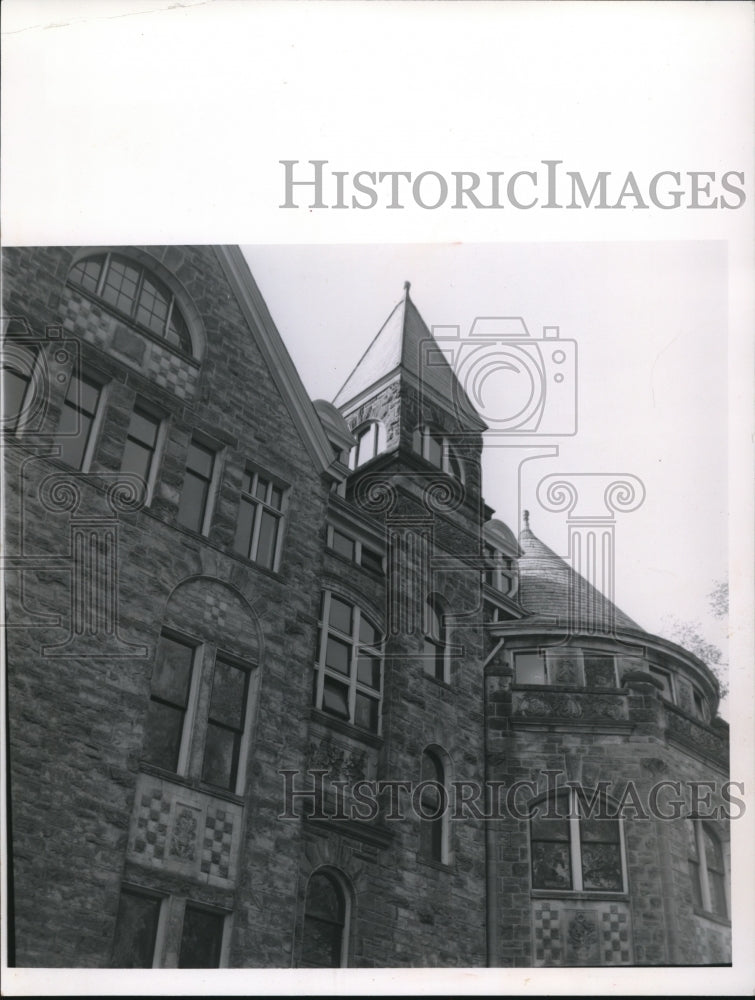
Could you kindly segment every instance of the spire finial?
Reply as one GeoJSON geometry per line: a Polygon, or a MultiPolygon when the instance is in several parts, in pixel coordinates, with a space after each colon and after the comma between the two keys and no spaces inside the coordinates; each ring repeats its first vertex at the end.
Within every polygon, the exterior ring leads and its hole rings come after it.
{"type": "Polygon", "coordinates": [[[523,510],[523,517],[525,529],[529,530],[529,522],[530,514],[529,510],[523,510]]]}
{"type": "Polygon", "coordinates": [[[411,282],[405,279],[404,284],[404,292],[408,295],[411,286],[411,282]]]}

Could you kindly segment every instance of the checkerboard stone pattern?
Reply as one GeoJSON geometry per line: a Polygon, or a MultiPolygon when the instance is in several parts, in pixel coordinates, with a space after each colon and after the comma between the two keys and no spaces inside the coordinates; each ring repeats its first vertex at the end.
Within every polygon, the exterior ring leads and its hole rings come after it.
{"type": "Polygon", "coordinates": [[[229,876],[230,860],[234,826],[234,818],[225,808],[209,807],[207,811],[204,840],[201,859],[201,871],[205,874],[225,879],[229,876]]]}
{"type": "Polygon", "coordinates": [[[535,902],[533,907],[534,965],[541,967],[585,964],[612,966],[632,964],[632,953],[631,928],[628,907],[622,903],[597,902],[593,904],[586,903],[577,908],[566,901],[543,900],[535,902]],[[586,928],[596,927],[597,937],[596,942],[584,941],[583,953],[590,956],[581,964],[573,941],[569,947],[569,934],[576,917],[581,916],[581,922],[586,928]]]}
{"type": "Polygon", "coordinates": [[[131,859],[139,864],[196,879],[201,882],[226,886],[232,885],[236,876],[236,857],[241,827],[242,807],[234,803],[217,799],[204,792],[175,784],[168,780],[143,774],[139,776],[129,841],[129,854],[131,859]]]}
{"type": "Polygon", "coordinates": [[[152,377],[156,384],[173,392],[179,399],[188,400],[193,397],[198,380],[199,368],[141,331],[137,330],[110,313],[101,304],[95,303],[75,289],[66,286],[63,291],[61,305],[64,329],[69,335],[80,338],[113,355],[129,366],[152,377]]]}
{"type": "Polygon", "coordinates": [[[563,958],[563,947],[561,935],[561,913],[548,902],[535,903],[534,917],[535,966],[561,965],[563,958]]]}
{"type": "Polygon", "coordinates": [[[136,826],[137,832],[134,841],[134,852],[139,855],[146,861],[162,861],[165,856],[166,841],[171,803],[163,795],[162,787],[158,785],[142,792],[139,796],[139,802],[136,826]]]}
{"type": "Polygon", "coordinates": [[[619,908],[618,904],[610,904],[609,909],[602,912],[600,949],[602,963],[608,965],[619,965],[628,964],[632,961],[629,927],[629,915],[625,908],[619,908]]]}

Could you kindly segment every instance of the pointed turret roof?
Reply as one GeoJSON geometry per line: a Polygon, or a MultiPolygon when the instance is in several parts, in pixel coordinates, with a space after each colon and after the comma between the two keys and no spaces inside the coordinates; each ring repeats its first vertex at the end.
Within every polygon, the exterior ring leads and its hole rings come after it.
{"type": "Polygon", "coordinates": [[[539,539],[530,529],[528,515],[525,511],[525,525],[519,536],[522,555],[519,561],[520,580],[519,599],[523,607],[538,619],[556,621],[560,624],[581,626],[590,631],[601,631],[612,619],[616,628],[644,631],[642,628],[539,539]]]}
{"type": "Polygon", "coordinates": [[[400,371],[422,381],[423,386],[461,409],[467,417],[484,429],[484,425],[455,376],[454,372],[410,297],[410,282],[404,282],[404,293],[335,397],[334,405],[342,407],[389,377],[400,371]]]}

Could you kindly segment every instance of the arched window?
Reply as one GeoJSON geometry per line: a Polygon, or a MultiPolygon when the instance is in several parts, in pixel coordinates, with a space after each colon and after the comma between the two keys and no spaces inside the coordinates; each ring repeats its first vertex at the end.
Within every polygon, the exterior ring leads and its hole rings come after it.
{"type": "Polygon", "coordinates": [[[321,624],[319,630],[314,694],[316,707],[328,714],[374,732],[379,732],[382,691],[382,638],[380,632],[359,606],[326,590],[321,600],[321,624]]]}
{"type": "Polygon", "coordinates": [[[532,885],[534,890],[626,892],[626,869],[620,819],[611,817],[604,796],[589,813],[582,799],[574,789],[567,789],[557,795],[533,803],[530,821],[532,885]]]}
{"type": "Polygon", "coordinates": [[[413,447],[415,451],[438,468],[455,478],[460,482],[464,483],[464,466],[452,443],[435,428],[426,425],[415,429],[413,436],[413,447]]]}
{"type": "Polygon", "coordinates": [[[699,820],[686,819],[688,842],[688,860],[693,901],[696,908],[726,919],[728,916],[726,867],[722,842],[710,825],[699,820]]]}
{"type": "Polygon", "coordinates": [[[425,859],[444,864],[447,859],[447,826],[448,800],[445,769],[438,753],[430,748],[422,753],[420,794],[417,806],[420,817],[420,853],[425,859]]]}
{"type": "Polygon", "coordinates": [[[376,421],[371,421],[361,425],[353,433],[358,443],[351,450],[349,456],[349,468],[353,470],[359,467],[378,455],[384,449],[384,433],[382,425],[376,421]]]}
{"type": "Polygon", "coordinates": [[[108,307],[187,354],[192,355],[192,342],[187,324],[174,295],[167,285],[142,264],[121,254],[109,251],[87,257],[77,262],[68,275],[68,281],[101,301],[108,307]]]}
{"type": "Polygon", "coordinates": [[[348,899],[340,880],[331,872],[317,871],[310,878],[306,894],[301,965],[309,967],[333,968],[347,966],[347,947],[348,899]]]}
{"type": "Polygon", "coordinates": [[[423,668],[426,673],[436,679],[447,683],[449,679],[447,630],[441,600],[432,594],[427,600],[425,606],[425,634],[423,652],[423,668]]]}

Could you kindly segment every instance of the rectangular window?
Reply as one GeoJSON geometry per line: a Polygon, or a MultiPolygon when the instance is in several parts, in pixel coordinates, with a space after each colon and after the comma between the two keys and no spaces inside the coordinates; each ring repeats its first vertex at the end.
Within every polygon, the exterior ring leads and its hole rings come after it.
{"type": "Polygon", "coordinates": [[[156,766],[175,772],[179,770],[184,733],[184,725],[190,698],[196,649],[195,647],[164,635],[159,640],[153,672],[151,696],[142,756],[143,760],[156,766]]]}
{"type": "Polygon", "coordinates": [[[649,672],[654,678],[662,683],[663,687],[662,693],[663,697],[673,702],[674,701],[672,683],[670,674],[665,671],[653,666],[649,666],[649,672]]]}
{"type": "Polygon", "coordinates": [[[162,899],[133,889],[124,887],[121,892],[116,926],[112,965],[117,968],[152,968],[155,963],[155,952],[162,899]]]}
{"type": "Polygon", "coordinates": [[[135,474],[144,480],[147,492],[147,502],[149,502],[155,463],[155,457],[161,420],[137,403],[132,413],[121,463],[121,471],[135,474]]]}
{"type": "Polygon", "coordinates": [[[364,544],[361,540],[352,537],[329,525],[327,535],[327,546],[342,557],[375,573],[383,574],[383,556],[377,551],[364,544]]]}
{"type": "Polygon", "coordinates": [[[317,664],[314,693],[315,705],[324,712],[374,732],[379,732],[382,689],[382,654],[380,649],[381,635],[364,615],[360,608],[326,591],[321,603],[321,626],[318,632],[317,664]]]}
{"type": "Polygon", "coordinates": [[[202,780],[228,790],[235,791],[237,782],[240,751],[244,729],[249,677],[249,671],[218,657],[215,663],[202,769],[202,780]]]}
{"type": "Polygon", "coordinates": [[[585,686],[590,687],[617,687],[614,657],[610,656],[584,653],[584,660],[585,686]]]}
{"type": "Polygon", "coordinates": [[[85,471],[89,465],[93,441],[93,428],[99,405],[101,393],[100,385],[85,375],[71,375],[71,377],[61,413],[58,432],[62,461],[76,469],[85,471]]]}
{"type": "Polygon", "coordinates": [[[207,533],[209,526],[211,492],[216,454],[209,448],[193,439],[189,446],[183,486],[178,511],[178,523],[196,532],[207,533]]]}
{"type": "Polygon", "coordinates": [[[240,504],[234,546],[236,551],[268,569],[277,570],[279,562],[284,520],[286,493],[283,487],[256,472],[246,472],[243,478],[240,504]]]}
{"type": "Polygon", "coordinates": [[[178,968],[218,968],[220,964],[225,916],[220,913],[210,911],[190,903],[186,903],[178,964],[178,968]]]}
{"type": "Polygon", "coordinates": [[[542,685],[546,684],[545,657],[539,652],[530,653],[528,652],[516,653],[515,660],[515,684],[533,684],[542,685]]]}

